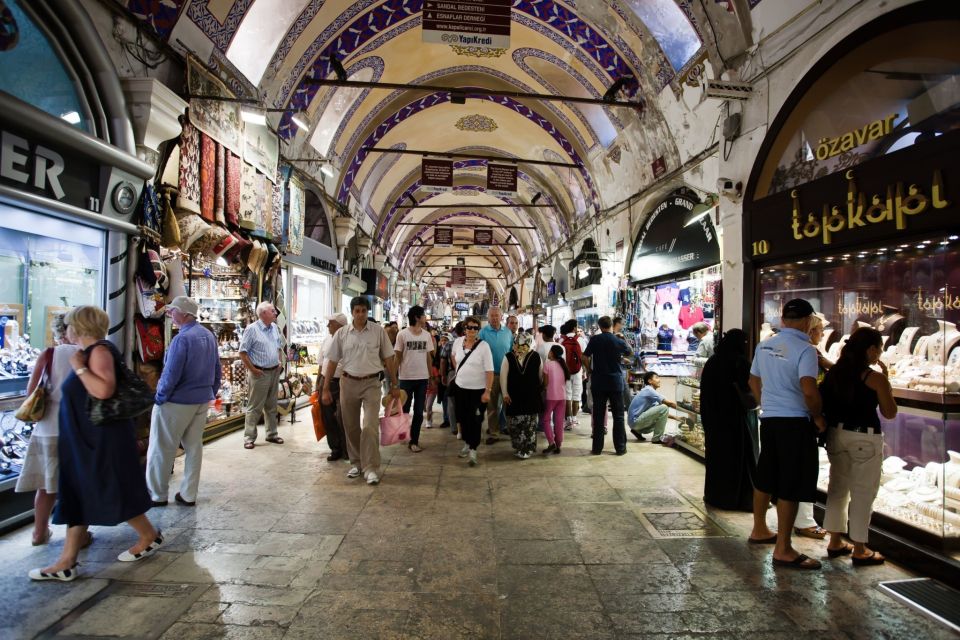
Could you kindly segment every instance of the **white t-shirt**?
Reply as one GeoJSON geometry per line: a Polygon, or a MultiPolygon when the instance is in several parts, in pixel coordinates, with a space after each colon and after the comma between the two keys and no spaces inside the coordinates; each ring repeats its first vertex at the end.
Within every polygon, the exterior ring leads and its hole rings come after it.
{"type": "Polygon", "coordinates": [[[434,350],[433,338],[427,330],[422,329],[418,335],[407,327],[398,333],[394,350],[403,354],[399,364],[398,380],[428,380],[430,376],[426,355],[434,350]]]}
{"type": "Polygon", "coordinates": [[[549,360],[548,354],[553,346],[559,346],[563,352],[563,357],[565,357],[565,349],[561,343],[557,342],[543,342],[538,346],[537,351],[540,356],[543,363],[546,364],[549,360]]]}
{"type": "Polygon", "coordinates": [[[474,347],[475,351],[464,364],[464,359],[467,354],[463,349],[464,338],[460,337],[453,343],[452,354],[456,367],[463,363],[456,372],[456,385],[465,389],[486,389],[486,372],[494,372],[492,353],[489,346],[484,342],[477,343],[474,347]]]}

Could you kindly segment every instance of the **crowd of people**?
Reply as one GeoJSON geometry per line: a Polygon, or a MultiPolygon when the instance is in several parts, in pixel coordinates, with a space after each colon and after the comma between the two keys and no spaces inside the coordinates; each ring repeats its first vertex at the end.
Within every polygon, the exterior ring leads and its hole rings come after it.
{"type": "MultiPolygon", "coordinates": [[[[623,370],[634,354],[618,331],[618,319],[599,317],[597,333],[587,339],[575,321],[521,331],[518,318],[492,307],[486,321],[471,315],[444,332],[428,327],[423,307],[410,307],[405,328],[373,322],[368,298],[360,296],[350,302],[350,317],[340,313],[329,316],[317,386],[330,450],[328,461],[349,460],[348,476],[375,485],[381,481],[379,416],[381,404],[400,402],[412,416],[408,446],[410,453],[421,453],[421,428],[434,428],[433,404],[441,403],[441,424],[464,443],[459,456],[477,466],[479,445],[495,446],[506,433],[518,460],[528,459],[538,451],[538,432],[546,436],[541,455],[558,455],[584,401],[588,401],[591,417],[591,455],[603,453],[610,414],[614,453],[627,452],[626,424],[637,439],[663,443],[670,408],[677,405],[659,394],[660,377],[651,371],[643,375],[644,388],[631,398],[623,370]]],[[[834,364],[816,350],[822,323],[807,300],[794,299],[783,307],[781,332],[759,344],[750,364],[747,335],[737,328],[726,332],[705,364],[701,381],[701,405],[707,452],[704,500],[717,508],[751,510],[755,516],[749,543],[772,544],[774,565],[815,570],[821,564],[792,547],[791,533],[829,539],[829,557],[851,556],[855,565],[880,564],[885,558],[865,546],[872,505],[878,489],[883,447],[877,410],[890,419],[897,411],[881,361],[882,336],[869,327],[855,330],[834,364]],[[797,522],[798,512],[813,511],[819,465],[816,441],[824,436],[831,465],[825,528],[797,522]],[[778,524],[776,534],[767,527],[766,512],[775,501],[778,524]]],[[[30,579],[70,581],[79,576],[78,552],[93,542],[88,526],[130,523],[138,538],[117,560],[131,562],[147,558],[163,546],[164,538],[145,513],[168,504],[170,472],[178,446],[184,449],[184,471],[175,502],[193,507],[197,500],[207,407],[219,391],[221,371],[215,336],[197,322],[198,304],[181,295],[166,307],[179,331],[170,344],[154,399],[146,472],[141,468],[132,420],[93,425],[87,400],[113,397],[122,356],[106,338],[109,320],[103,309],[83,305],[66,314],[56,335],[59,345],[43,353],[30,380],[28,392],[45,382],[50,390],[46,412],[35,428],[17,491],[36,491],[33,545],[45,544],[52,537],[49,522],[68,525],[61,557],[50,566],[30,571],[30,579]]],[[[258,320],[244,329],[239,350],[251,382],[242,446],[254,450],[260,421],[264,421],[267,443],[284,444],[277,431],[277,383],[283,364],[283,340],[276,323],[277,309],[267,301],[256,308],[258,320]]]]}

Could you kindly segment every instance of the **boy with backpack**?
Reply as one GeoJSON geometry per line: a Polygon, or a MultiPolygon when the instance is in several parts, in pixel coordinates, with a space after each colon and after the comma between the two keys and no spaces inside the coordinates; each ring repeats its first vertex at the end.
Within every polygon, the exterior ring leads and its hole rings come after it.
{"type": "Polygon", "coordinates": [[[578,324],[576,319],[570,319],[561,326],[561,333],[562,337],[560,343],[564,350],[564,357],[570,376],[566,383],[566,416],[565,430],[570,431],[576,424],[580,409],[580,400],[583,390],[582,351],[582,347],[578,339],[577,332],[578,324]]]}

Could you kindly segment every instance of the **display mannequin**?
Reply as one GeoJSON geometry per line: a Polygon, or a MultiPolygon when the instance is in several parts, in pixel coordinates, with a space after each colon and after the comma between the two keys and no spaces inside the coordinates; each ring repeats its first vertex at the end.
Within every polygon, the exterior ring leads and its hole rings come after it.
{"type": "Polygon", "coordinates": [[[954,323],[938,320],[938,328],[937,332],[928,336],[927,345],[927,358],[930,362],[938,365],[942,365],[946,364],[950,351],[960,343],[960,335],[954,323]]]}
{"type": "Polygon", "coordinates": [[[885,347],[898,343],[900,337],[906,326],[906,319],[900,312],[899,308],[889,305],[882,305],[882,316],[875,321],[874,326],[885,338],[885,347]]]}
{"type": "Polygon", "coordinates": [[[670,328],[667,324],[662,324],[658,330],[657,349],[663,351],[672,351],[672,343],[674,335],[674,330],[670,328]]]}
{"type": "Polygon", "coordinates": [[[912,355],[926,359],[928,351],[929,336],[921,336],[917,341],[916,345],[914,346],[912,355]]]}
{"type": "Polygon", "coordinates": [[[657,343],[658,331],[656,323],[652,318],[648,318],[641,331],[641,349],[644,351],[655,351],[657,348],[657,343]]]}
{"type": "Polygon", "coordinates": [[[907,356],[911,355],[911,345],[920,327],[907,327],[901,334],[897,344],[897,351],[900,355],[907,356]]]}
{"type": "Polygon", "coordinates": [[[767,338],[772,337],[775,333],[771,326],[770,322],[764,322],[761,327],[760,334],[760,341],[766,340],[767,338]]]}
{"type": "Polygon", "coordinates": [[[943,465],[944,481],[944,486],[949,487],[960,487],[960,452],[948,450],[949,461],[943,465]]]}

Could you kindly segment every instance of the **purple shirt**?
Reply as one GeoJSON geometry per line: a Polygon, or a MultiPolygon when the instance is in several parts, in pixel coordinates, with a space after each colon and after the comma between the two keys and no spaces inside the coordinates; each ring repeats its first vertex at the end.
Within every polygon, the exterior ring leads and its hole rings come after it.
{"type": "Polygon", "coordinates": [[[155,401],[158,405],[168,402],[179,404],[204,404],[214,399],[219,390],[221,382],[221,367],[216,339],[211,332],[194,321],[181,327],[178,333],[173,339],[165,356],[164,367],[156,392],[155,401]]]}

